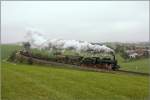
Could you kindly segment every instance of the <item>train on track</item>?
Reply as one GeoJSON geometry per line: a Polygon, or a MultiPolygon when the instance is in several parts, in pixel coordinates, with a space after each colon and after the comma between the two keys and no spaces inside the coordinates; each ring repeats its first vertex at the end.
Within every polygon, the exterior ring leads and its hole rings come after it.
{"type": "Polygon", "coordinates": [[[30,53],[26,51],[19,51],[20,54],[28,57],[40,59],[48,61],[51,61],[61,63],[75,65],[83,67],[88,67],[101,69],[110,70],[117,70],[121,67],[117,64],[117,59],[116,61],[115,56],[113,53],[112,56],[113,59],[109,58],[92,57],[90,57],[77,56],[69,55],[55,55],[55,56],[50,58],[37,55],[30,53]]]}

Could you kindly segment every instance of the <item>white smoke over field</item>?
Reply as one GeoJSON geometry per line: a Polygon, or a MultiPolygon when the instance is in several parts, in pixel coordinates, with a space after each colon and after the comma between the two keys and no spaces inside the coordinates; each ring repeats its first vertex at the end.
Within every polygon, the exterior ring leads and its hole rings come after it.
{"type": "Polygon", "coordinates": [[[42,33],[35,29],[28,29],[27,33],[25,37],[27,42],[29,42],[31,45],[31,47],[36,48],[41,48],[39,49],[44,48],[44,45],[45,47],[47,43],[46,43],[48,39],[43,36],[43,34],[40,34],[42,33]]]}
{"type": "Polygon", "coordinates": [[[111,49],[104,45],[94,45],[88,42],[84,41],[71,40],[55,39],[49,39],[45,37],[39,32],[35,30],[31,29],[33,30],[29,30],[27,33],[27,37],[26,35],[27,40],[31,45],[31,47],[42,49],[46,48],[50,50],[55,49],[64,50],[68,49],[78,51],[76,52],[86,51],[101,52],[112,53],[115,51],[111,49]]]}

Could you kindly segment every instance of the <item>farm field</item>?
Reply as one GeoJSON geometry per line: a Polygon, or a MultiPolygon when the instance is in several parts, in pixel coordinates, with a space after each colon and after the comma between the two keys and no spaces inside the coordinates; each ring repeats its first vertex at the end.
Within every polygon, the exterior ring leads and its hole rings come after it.
{"type": "Polygon", "coordinates": [[[55,67],[47,66],[31,65],[19,64],[15,64],[8,62],[2,62],[2,100],[148,100],[149,92],[149,77],[147,76],[141,76],[137,75],[137,76],[129,74],[123,74],[115,73],[117,74],[107,73],[94,72],[90,71],[78,70],[67,68],[59,68],[59,66],[55,67]]]}

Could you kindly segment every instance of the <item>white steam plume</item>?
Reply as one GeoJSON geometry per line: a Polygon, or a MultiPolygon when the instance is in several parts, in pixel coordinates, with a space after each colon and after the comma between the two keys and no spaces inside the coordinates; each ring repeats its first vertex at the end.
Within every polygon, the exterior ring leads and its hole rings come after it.
{"type": "Polygon", "coordinates": [[[43,36],[43,34],[40,34],[42,33],[37,30],[32,28],[31,28],[27,30],[27,33],[25,37],[27,41],[31,44],[31,47],[36,48],[41,48],[39,49],[46,47],[47,45],[45,43],[48,39],[43,36]]]}
{"type": "Polygon", "coordinates": [[[27,40],[31,45],[31,46],[35,48],[40,48],[41,50],[41,48],[58,49],[64,50],[65,49],[72,49],[77,51],[78,52],[83,51],[87,51],[91,50],[89,51],[99,52],[114,53],[114,52],[115,51],[110,48],[104,45],[100,46],[102,45],[94,45],[90,43],[85,41],[69,40],[57,39],[53,39],[49,40],[42,35],[42,34],[37,31],[32,29],[33,30],[29,30],[27,33],[27,37],[26,35],[27,40]]]}

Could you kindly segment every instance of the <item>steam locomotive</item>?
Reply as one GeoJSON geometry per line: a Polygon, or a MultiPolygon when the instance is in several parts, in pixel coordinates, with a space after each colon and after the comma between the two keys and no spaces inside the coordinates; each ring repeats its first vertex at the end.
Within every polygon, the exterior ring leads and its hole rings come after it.
{"type": "Polygon", "coordinates": [[[112,70],[118,70],[120,68],[118,64],[117,66],[117,59],[116,61],[115,56],[116,55],[112,54],[113,59],[109,58],[92,57],[90,57],[77,56],[69,55],[56,55],[52,57],[48,58],[50,57],[46,57],[38,55],[33,54],[28,52],[20,51],[20,55],[21,54],[25,56],[31,57],[44,60],[56,62],[61,63],[75,65],[83,67],[88,67],[101,69],[112,70]]]}
{"type": "Polygon", "coordinates": [[[120,68],[118,64],[117,66],[117,60],[115,59],[115,55],[111,55],[113,56],[113,60],[110,58],[102,58],[102,59],[99,57],[90,57],[74,56],[69,56],[59,55],[54,59],[52,59],[53,61],[61,63],[76,65],[84,67],[89,67],[102,69],[113,70],[118,70],[120,68]]]}

